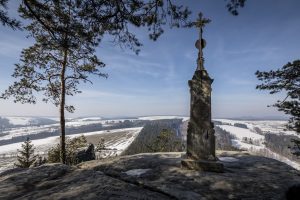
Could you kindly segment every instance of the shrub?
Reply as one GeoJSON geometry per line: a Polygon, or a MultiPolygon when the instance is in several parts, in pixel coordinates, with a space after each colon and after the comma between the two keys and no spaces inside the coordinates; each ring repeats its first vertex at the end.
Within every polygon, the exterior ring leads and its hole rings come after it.
{"type": "Polygon", "coordinates": [[[181,143],[181,141],[177,138],[176,138],[174,133],[170,130],[166,129],[163,129],[160,133],[150,145],[147,145],[148,148],[150,152],[164,152],[181,151],[182,146],[181,143]]]}
{"type": "MultiPolygon", "coordinates": [[[[81,135],[83,136],[72,138],[74,139],[67,138],[66,141],[66,164],[69,165],[74,165],[78,163],[78,161],[76,157],[77,150],[80,148],[87,146],[87,141],[84,135],[81,135]]],[[[48,152],[48,162],[51,163],[55,163],[60,162],[60,144],[55,145],[57,146],[51,148],[48,152]]]]}
{"type": "Polygon", "coordinates": [[[17,160],[19,162],[14,165],[21,168],[29,168],[35,161],[37,157],[34,153],[35,148],[34,148],[32,143],[31,145],[31,140],[27,137],[26,141],[22,144],[22,150],[18,150],[17,160]]]}

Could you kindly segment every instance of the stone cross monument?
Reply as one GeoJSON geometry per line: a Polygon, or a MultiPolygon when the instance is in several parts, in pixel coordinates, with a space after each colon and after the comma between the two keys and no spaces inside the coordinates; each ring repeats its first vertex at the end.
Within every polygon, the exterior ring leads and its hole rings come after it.
{"type": "Polygon", "coordinates": [[[203,48],[205,47],[206,43],[202,36],[203,28],[210,20],[202,17],[202,15],[200,12],[199,19],[193,24],[200,29],[199,38],[196,42],[195,46],[199,50],[197,62],[197,68],[193,76],[192,80],[189,80],[188,85],[189,83],[191,97],[190,108],[190,120],[188,125],[187,136],[187,153],[185,157],[181,163],[183,168],[198,170],[219,172],[223,172],[223,164],[219,162],[215,155],[215,145],[214,126],[211,120],[211,84],[213,83],[213,79],[210,78],[207,72],[204,67],[203,48]]]}

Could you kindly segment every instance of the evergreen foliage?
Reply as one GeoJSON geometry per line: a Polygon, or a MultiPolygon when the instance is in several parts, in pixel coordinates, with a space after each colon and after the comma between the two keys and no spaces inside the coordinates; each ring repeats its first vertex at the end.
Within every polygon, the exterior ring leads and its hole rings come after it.
{"type": "Polygon", "coordinates": [[[171,130],[167,129],[163,129],[160,133],[154,140],[151,144],[147,145],[146,145],[149,150],[149,152],[167,152],[180,151],[182,147],[181,142],[182,141],[178,138],[176,136],[171,130]]]}
{"type": "Polygon", "coordinates": [[[290,117],[288,128],[294,130],[298,133],[300,133],[300,60],[296,60],[291,63],[290,62],[285,65],[280,69],[274,71],[272,70],[268,72],[263,72],[257,71],[256,73],[257,79],[264,82],[255,88],[262,90],[269,90],[271,94],[282,92],[286,93],[286,97],[281,101],[277,101],[273,106],[277,107],[279,111],[282,111],[286,114],[291,116],[290,117]]]}
{"type": "Polygon", "coordinates": [[[283,134],[285,133],[279,134],[275,134],[269,133],[265,135],[265,146],[272,151],[278,154],[290,159],[291,160],[298,162],[300,161],[300,143],[297,136],[289,135],[283,134]]]}
{"type": "MultiPolygon", "coordinates": [[[[233,135],[217,126],[215,126],[215,130],[216,144],[216,149],[219,150],[233,151],[237,151],[239,149],[235,147],[234,147],[232,143],[232,139],[236,139],[235,138],[233,135]]],[[[218,122],[221,123],[223,122],[218,122]]],[[[216,123],[215,121],[214,123],[216,123]]]]}
{"type": "MultiPolygon", "coordinates": [[[[279,111],[283,111],[286,114],[290,116],[289,123],[287,127],[288,128],[297,132],[300,133],[300,60],[296,60],[291,63],[291,61],[285,65],[280,69],[276,70],[272,70],[268,72],[263,72],[257,71],[256,73],[257,79],[264,82],[255,88],[262,90],[269,90],[271,94],[282,92],[286,93],[286,97],[282,100],[278,100],[273,106],[278,108],[279,111]]],[[[297,140],[293,140],[295,143],[295,147],[299,147],[297,140]]]]}
{"type": "Polygon", "coordinates": [[[7,6],[8,0],[0,0],[0,22],[1,22],[3,26],[8,26],[13,29],[15,30],[16,29],[21,29],[21,24],[18,20],[10,18],[8,15],[7,11],[5,10],[7,10],[7,6]]]}
{"type": "MultiPolygon", "coordinates": [[[[132,31],[132,27],[144,27],[148,30],[150,39],[154,41],[164,32],[164,26],[168,24],[171,27],[190,27],[196,25],[188,20],[191,13],[187,7],[182,5],[178,5],[171,0],[100,0],[96,1],[84,0],[23,0],[19,8],[19,12],[22,18],[29,21],[25,29],[29,32],[29,36],[34,38],[35,42],[32,46],[23,50],[21,54],[20,64],[16,64],[13,76],[16,80],[0,97],[6,99],[12,96],[15,102],[28,103],[36,103],[36,93],[42,93],[44,97],[43,101],[52,103],[59,108],[60,114],[60,127],[61,131],[60,152],[60,158],[62,163],[66,163],[65,130],[65,111],[74,112],[74,106],[66,104],[66,96],[72,96],[81,92],[78,88],[78,84],[87,82],[92,83],[89,75],[94,75],[100,77],[108,77],[101,70],[105,65],[94,52],[106,34],[113,39],[114,43],[133,50],[137,55],[142,44],[132,31]]],[[[18,21],[9,19],[5,11],[0,10],[0,19],[4,25],[8,25],[14,28],[19,26],[18,21]]],[[[8,0],[0,0],[0,4],[4,9],[8,0]]],[[[232,11],[230,7],[227,8],[232,11]]]]}
{"type": "MultiPolygon", "coordinates": [[[[67,138],[66,141],[66,163],[64,164],[71,165],[78,164],[78,162],[76,158],[76,154],[78,149],[87,146],[87,141],[85,136],[83,134],[82,136],[73,138],[74,139],[67,138]]],[[[56,147],[52,147],[48,152],[48,162],[51,163],[55,163],[60,162],[60,148],[61,150],[60,144],[56,144],[58,145],[56,147]]]]}
{"type": "Polygon", "coordinates": [[[37,157],[34,163],[33,164],[34,167],[37,167],[42,165],[46,163],[47,163],[47,159],[44,157],[37,155],[37,157]]]}
{"type": "Polygon", "coordinates": [[[19,162],[15,163],[15,166],[22,168],[29,168],[35,161],[37,156],[33,154],[35,149],[33,145],[32,143],[31,145],[31,140],[27,137],[26,141],[22,144],[22,150],[18,150],[17,161],[19,162]]]}
{"type": "Polygon", "coordinates": [[[242,123],[234,123],[234,126],[237,127],[241,128],[248,129],[247,125],[242,123]]]}
{"type": "Polygon", "coordinates": [[[101,152],[101,151],[106,149],[105,144],[105,139],[104,138],[100,138],[100,140],[97,145],[96,147],[96,151],[101,152]]]}
{"type": "Polygon", "coordinates": [[[123,47],[128,47],[138,54],[141,44],[134,34],[130,30],[129,26],[142,27],[148,27],[150,39],[155,40],[163,33],[163,27],[169,19],[170,26],[175,27],[179,27],[188,24],[187,20],[190,12],[187,8],[173,4],[171,0],[157,0],[145,1],[139,0],[115,1],[101,0],[97,1],[81,0],[52,0],[48,1],[42,0],[24,0],[19,9],[22,18],[31,22],[25,28],[35,40],[35,45],[23,50],[21,56],[21,63],[16,65],[13,77],[17,79],[5,92],[1,97],[6,99],[12,96],[15,102],[28,103],[36,103],[36,93],[41,92],[44,96],[43,100],[46,102],[50,101],[59,108],[60,112],[61,139],[60,144],[61,162],[66,164],[65,135],[65,110],[73,112],[75,108],[71,105],[66,105],[66,96],[72,96],[81,92],[78,88],[78,84],[82,83],[91,82],[88,76],[93,75],[101,77],[108,77],[99,70],[106,65],[95,55],[95,49],[101,41],[104,35],[109,35],[113,37],[115,43],[123,47]]]}
{"type": "Polygon", "coordinates": [[[3,132],[6,128],[8,128],[12,126],[7,118],[4,118],[0,117],[0,135],[2,131],[3,132]]]}
{"type": "Polygon", "coordinates": [[[151,121],[147,122],[139,134],[126,150],[124,151],[123,155],[131,155],[141,153],[145,153],[149,152],[160,151],[164,149],[167,151],[181,151],[182,149],[181,141],[180,126],[182,123],[182,119],[170,119],[166,120],[159,120],[151,121]],[[164,140],[168,145],[168,138],[177,144],[180,140],[180,145],[172,145],[172,142],[169,142],[170,145],[166,148],[155,143],[159,141],[159,144],[164,144],[164,140]],[[168,130],[165,133],[164,130],[168,130]],[[163,137],[161,134],[163,131],[163,137]],[[172,150],[171,147],[175,147],[172,150]]]}
{"type": "Polygon", "coordinates": [[[245,5],[246,0],[228,0],[229,2],[227,4],[228,11],[232,14],[236,16],[236,15],[240,14],[238,12],[238,10],[240,7],[244,7],[245,5]]]}

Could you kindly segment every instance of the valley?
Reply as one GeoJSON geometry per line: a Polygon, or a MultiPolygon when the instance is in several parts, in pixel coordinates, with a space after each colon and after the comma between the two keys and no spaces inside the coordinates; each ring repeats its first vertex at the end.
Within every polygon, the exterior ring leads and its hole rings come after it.
{"type": "MultiPolygon", "coordinates": [[[[163,128],[172,128],[176,131],[176,135],[181,138],[184,145],[186,138],[186,133],[188,117],[176,116],[147,116],[145,117],[121,118],[107,119],[99,117],[91,117],[67,119],[66,128],[67,126],[67,137],[72,138],[82,135],[86,136],[88,142],[96,145],[103,138],[105,141],[105,147],[114,151],[108,153],[104,156],[116,156],[120,155],[132,144],[130,151],[138,153],[143,152],[147,152],[147,149],[142,150],[143,140],[148,140],[153,137],[151,131],[157,132],[163,128]],[[135,141],[145,125],[155,127],[143,131],[142,137],[135,141]],[[174,125],[168,124],[173,121],[174,125]]],[[[292,155],[288,146],[279,151],[271,145],[270,137],[273,138],[276,136],[286,138],[284,145],[293,145],[286,139],[295,138],[299,138],[295,132],[285,130],[285,125],[286,121],[263,120],[247,120],[214,119],[215,127],[217,138],[217,143],[221,144],[220,151],[225,143],[233,148],[275,159],[284,162],[297,169],[300,169],[300,159],[292,155]],[[224,137],[220,139],[219,134],[226,135],[231,139],[225,141],[224,137]]],[[[47,118],[23,117],[7,117],[9,124],[0,134],[0,172],[7,169],[12,168],[16,159],[17,151],[26,137],[30,137],[35,147],[35,153],[44,156],[46,156],[48,150],[52,147],[59,143],[59,124],[56,118],[51,117],[47,118]]],[[[273,146],[278,146],[282,145],[277,141],[273,146]]]]}

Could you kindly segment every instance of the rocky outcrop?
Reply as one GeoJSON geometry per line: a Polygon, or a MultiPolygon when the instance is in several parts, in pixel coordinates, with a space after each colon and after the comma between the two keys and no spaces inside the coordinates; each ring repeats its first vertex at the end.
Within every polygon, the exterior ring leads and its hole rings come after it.
{"type": "Polygon", "coordinates": [[[0,176],[0,199],[7,200],[17,199],[20,200],[32,199],[36,200],[41,199],[47,200],[70,199],[116,199],[171,199],[166,195],[143,188],[106,175],[99,171],[73,168],[62,164],[54,164],[52,165],[44,165],[39,167],[15,172],[13,170],[0,176]]]}
{"type": "Polygon", "coordinates": [[[95,160],[96,156],[95,155],[95,150],[94,145],[90,143],[91,144],[89,144],[85,147],[78,149],[76,153],[75,154],[75,158],[78,163],[84,162],[86,161],[95,160]]]}
{"type": "Polygon", "coordinates": [[[147,188],[154,189],[161,192],[166,193],[176,199],[251,199],[255,200],[276,199],[280,200],[285,199],[285,194],[289,188],[300,183],[300,172],[281,162],[268,158],[252,155],[246,152],[222,151],[217,154],[224,166],[224,173],[202,172],[190,170],[185,170],[180,167],[181,153],[173,153],[141,154],[125,157],[116,158],[112,160],[100,163],[94,161],[83,163],[78,166],[83,169],[92,169],[122,180],[131,183],[147,188]],[[143,169],[145,173],[133,175],[127,175],[135,169],[139,173],[143,169]]]}
{"type": "Polygon", "coordinates": [[[224,164],[225,169],[225,173],[202,172],[182,169],[180,165],[181,157],[182,153],[169,153],[141,154],[130,156],[118,157],[110,159],[89,161],[82,163],[75,167],[71,167],[59,164],[43,165],[39,167],[22,170],[11,170],[0,174],[0,199],[120,199],[124,200],[129,199],[193,199],[197,200],[206,199],[251,199],[255,200],[264,199],[285,199],[285,192],[294,185],[300,184],[300,172],[292,168],[285,164],[275,160],[239,152],[219,152],[220,161],[224,164]]]}

